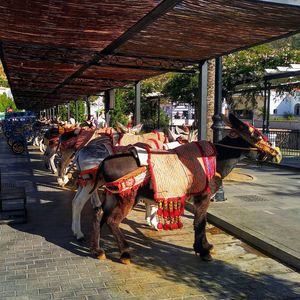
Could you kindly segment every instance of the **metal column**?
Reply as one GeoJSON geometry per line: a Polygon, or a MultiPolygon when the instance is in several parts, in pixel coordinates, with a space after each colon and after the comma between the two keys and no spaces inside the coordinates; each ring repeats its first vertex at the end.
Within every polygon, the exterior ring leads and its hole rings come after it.
{"type": "Polygon", "coordinates": [[[76,118],[75,122],[78,123],[79,123],[78,108],[78,100],[76,100],[75,103],[75,118],[76,118]]]}
{"type": "Polygon", "coordinates": [[[269,133],[269,127],[270,123],[269,125],[270,113],[270,106],[271,90],[271,84],[269,83],[268,82],[267,87],[268,95],[267,100],[266,117],[266,133],[269,133]]]}
{"type": "Polygon", "coordinates": [[[264,134],[266,131],[266,120],[267,104],[267,81],[265,81],[264,84],[264,99],[263,114],[263,123],[262,130],[264,134]]]}
{"type": "Polygon", "coordinates": [[[160,127],[160,97],[158,97],[157,104],[157,115],[158,113],[157,122],[157,129],[161,128],[160,127]]]}
{"type": "Polygon", "coordinates": [[[87,95],[86,100],[86,104],[87,110],[88,120],[90,120],[91,116],[91,109],[89,97],[87,95]]]}
{"type": "MultiPolygon", "coordinates": [[[[213,127],[212,125],[213,131],[213,141],[214,143],[218,143],[222,138],[222,131],[224,127],[223,124],[221,115],[222,113],[222,57],[217,57],[216,60],[215,84],[215,97],[214,106],[213,127]]],[[[216,201],[225,201],[226,199],[224,193],[223,185],[221,185],[218,190],[213,199],[216,201]]]]}
{"type": "Polygon", "coordinates": [[[106,90],[104,94],[104,99],[105,115],[105,120],[108,127],[110,126],[110,122],[109,107],[109,101],[110,95],[109,90],[106,90]]]}
{"type": "Polygon", "coordinates": [[[222,113],[222,57],[218,57],[217,59],[216,57],[216,62],[215,83],[215,95],[214,112],[212,130],[213,128],[213,142],[215,143],[219,142],[222,138],[222,136],[223,124],[221,115],[222,113]]]}
{"type": "Polygon", "coordinates": [[[135,87],[135,108],[134,121],[134,125],[136,125],[140,123],[141,121],[141,86],[140,82],[136,82],[135,87]]]}
{"type": "Polygon", "coordinates": [[[70,122],[70,104],[68,101],[67,106],[67,119],[68,117],[67,122],[70,122]]]}
{"type": "Polygon", "coordinates": [[[208,72],[208,65],[207,61],[203,61],[203,62],[199,64],[199,73],[198,82],[199,90],[198,101],[195,106],[195,109],[199,110],[198,111],[198,121],[197,125],[198,131],[198,140],[206,140],[207,138],[207,104],[208,72]]]}

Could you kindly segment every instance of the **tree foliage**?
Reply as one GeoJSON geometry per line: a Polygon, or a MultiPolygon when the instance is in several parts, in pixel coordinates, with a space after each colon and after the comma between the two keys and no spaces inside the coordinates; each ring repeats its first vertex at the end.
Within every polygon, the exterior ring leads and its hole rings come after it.
{"type": "MultiPolygon", "coordinates": [[[[149,127],[156,127],[158,116],[157,102],[151,101],[147,98],[149,94],[154,93],[161,92],[164,86],[175,74],[168,73],[145,80],[141,82],[141,122],[149,127]]],[[[116,90],[116,98],[115,109],[111,111],[110,120],[113,127],[117,121],[122,123],[123,125],[127,125],[129,120],[129,115],[134,112],[135,106],[135,94],[134,87],[129,88],[122,88],[116,90]]],[[[163,127],[167,126],[169,121],[166,115],[163,110],[160,110],[160,126],[163,127]]],[[[165,101],[162,97],[161,102],[165,101]]]]}
{"type": "Polygon", "coordinates": [[[14,102],[10,97],[8,97],[6,93],[0,95],[0,112],[6,112],[7,109],[10,105],[14,111],[18,111],[14,102]]]}
{"type": "MultiPolygon", "coordinates": [[[[287,44],[283,47],[277,48],[276,44],[265,44],[260,46],[254,47],[247,50],[240,51],[223,57],[223,70],[222,79],[223,89],[222,93],[223,95],[229,103],[233,104],[233,96],[236,86],[246,82],[251,83],[255,87],[251,93],[245,93],[250,105],[253,106],[255,98],[254,96],[258,91],[262,90],[263,80],[266,68],[275,68],[279,66],[288,66],[292,63],[300,63],[300,50],[287,44]]],[[[198,75],[181,74],[177,74],[164,86],[163,93],[176,103],[189,103],[193,104],[197,99],[198,87],[198,75]]],[[[295,45],[300,39],[298,36],[294,42],[295,45]]]]}
{"type": "MultiPolygon", "coordinates": [[[[83,100],[79,100],[77,101],[78,105],[78,122],[82,122],[82,121],[86,120],[87,117],[85,115],[85,103],[83,100]]],[[[60,105],[59,112],[59,116],[62,121],[69,121],[68,118],[68,109],[67,105],[60,105]]],[[[70,105],[70,117],[76,117],[76,106],[75,101],[71,101],[69,105],[70,105]]]]}

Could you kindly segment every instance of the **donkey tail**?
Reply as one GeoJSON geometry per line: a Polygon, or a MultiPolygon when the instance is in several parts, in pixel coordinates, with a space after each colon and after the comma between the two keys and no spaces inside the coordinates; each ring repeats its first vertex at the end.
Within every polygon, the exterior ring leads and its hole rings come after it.
{"type": "Polygon", "coordinates": [[[102,172],[102,167],[103,163],[101,162],[98,167],[94,181],[94,185],[92,189],[89,193],[90,194],[92,194],[99,185],[99,181],[103,179],[102,172]]]}

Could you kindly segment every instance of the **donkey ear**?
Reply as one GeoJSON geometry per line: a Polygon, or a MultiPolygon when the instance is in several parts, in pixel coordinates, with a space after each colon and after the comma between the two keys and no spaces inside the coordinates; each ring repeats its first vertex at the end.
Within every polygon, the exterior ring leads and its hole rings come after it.
{"type": "Polygon", "coordinates": [[[222,119],[225,124],[226,125],[231,128],[233,127],[233,126],[230,121],[228,117],[226,115],[222,114],[221,115],[222,119]]]}
{"type": "Polygon", "coordinates": [[[186,132],[178,127],[177,125],[175,128],[175,130],[176,134],[180,134],[178,135],[182,134],[186,134],[186,132]]]}
{"type": "Polygon", "coordinates": [[[197,141],[198,139],[198,129],[194,130],[192,132],[193,138],[192,136],[192,141],[197,141]]]}
{"type": "Polygon", "coordinates": [[[122,124],[120,122],[116,122],[116,130],[122,133],[128,133],[128,128],[127,128],[122,124]]]}
{"type": "Polygon", "coordinates": [[[181,135],[178,135],[173,132],[168,128],[166,134],[168,138],[169,143],[170,142],[173,142],[177,140],[180,136],[181,135]]]}
{"type": "Polygon", "coordinates": [[[232,127],[238,130],[248,130],[249,127],[242,121],[232,114],[230,112],[229,117],[230,123],[232,124],[231,128],[232,127]]]}
{"type": "Polygon", "coordinates": [[[131,129],[131,132],[135,134],[139,134],[143,126],[144,125],[140,123],[138,124],[131,129]]]}

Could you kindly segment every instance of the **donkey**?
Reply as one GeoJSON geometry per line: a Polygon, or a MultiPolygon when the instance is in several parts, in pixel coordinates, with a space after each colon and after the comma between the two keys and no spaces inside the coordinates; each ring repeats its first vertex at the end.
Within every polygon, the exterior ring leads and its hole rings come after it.
{"type": "MultiPolygon", "coordinates": [[[[230,114],[227,123],[232,129],[230,133],[217,144],[215,144],[216,154],[216,170],[207,182],[207,189],[193,196],[195,210],[194,221],[194,242],[193,247],[196,254],[200,254],[201,260],[208,261],[213,260],[210,252],[213,247],[207,240],[205,229],[206,225],[206,215],[210,200],[222,184],[222,179],[227,176],[241,159],[247,157],[253,160],[260,161],[271,161],[279,163],[281,159],[281,154],[279,148],[273,148],[268,140],[255,128],[248,125],[237,119],[234,115],[230,114]]],[[[99,259],[105,259],[105,254],[103,249],[99,246],[101,226],[106,223],[116,240],[121,254],[120,261],[125,264],[129,264],[131,258],[129,252],[129,247],[127,242],[119,227],[120,224],[137,203],[140,196],[145,197],[153,196],[154,192],[150,188],[151,186],[149,182],[146,186],[142,187],[133,188],[122,194],[106,195],[102,202],[101,206],[95,208],[93,219],[93,230],[91,240],[91,254],[99,259]]],[[[140,162],[132,153],[124,153],[118,155],[110,156],[103,161],[97,172],[96,181],[94,188],[104,186],[117,181],[130,173],[140,169],[140,162]]],[[[209,142],[202,141],[204,144],[209,142]]]]}
{"type": "Polygon", "coordinates": [[[82,130],[78,129],[62,134],[60,138],[60,144],[59,149],[61,157],[60,163],[58,167],[58,184],[63,187],[68,181],[67,170],[66,170],[68,166],[74,157],[75,153],[83,147],[90,141],[98,137],[104,133],[110,135],[115,145],[123,133],[125,133],[134,135],[139,133],[142,128],[141,123],[129,129],[117,122],[117,132],[112,128],[105,128],[101,129],[91,128],[82,128],[82,130]]]}
{"type": "MultiPolygon", "coordinates": [[[[164,134],[160,132],[154,133],[148,133],[140,135],[136,135],[128,133],[122,134],[116,132],[109,135],[104,133],[97,138],[92,140],[86,145],[76,152],[74,160],[78,176],[78,185],[79,187],[72,202],[72,230],[74,235],[77,240],[82,240],[84,236],[81,230],[81,225],[80,218],[81,212],[86,202],[91,198],[93,206],[98,207],[94,203],[99,203],[100,199],[97,190],[92,191],[95,181],[96,174],[98,167],[105,158],[117,151],[130,148],[130,144],[133,144],[139,141],[143,141],[152,148],[159,149],[166,145],[170,147],[176,143],[170,145],[162,143],[167,141],[168,137],[164,134]]],[[[152,212],[149,204],[149,211],[152,212]]]]}

